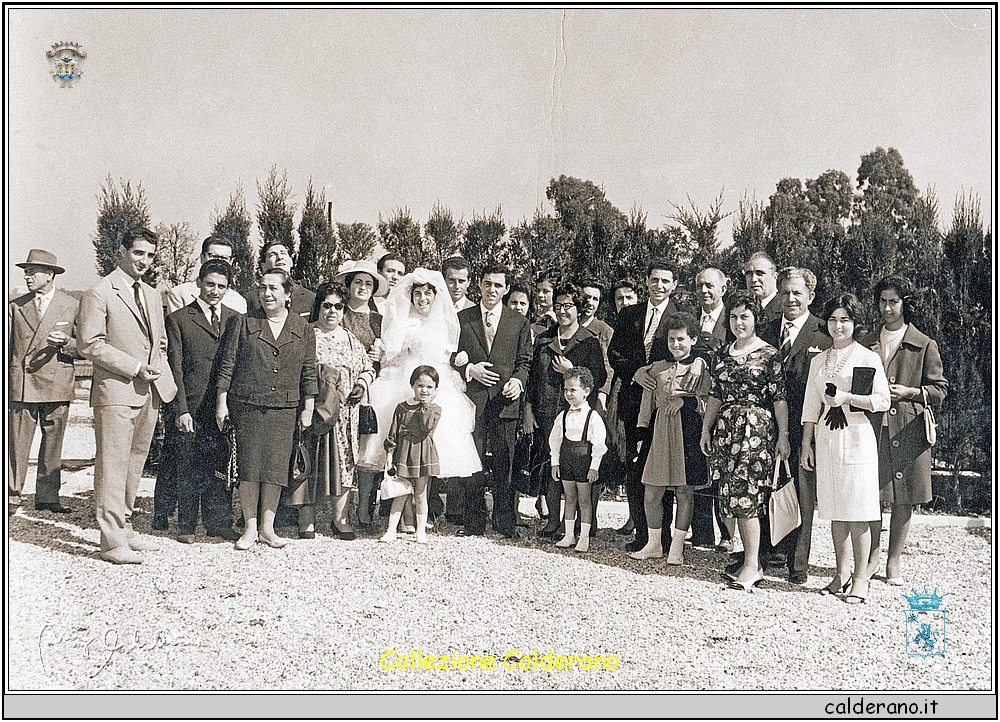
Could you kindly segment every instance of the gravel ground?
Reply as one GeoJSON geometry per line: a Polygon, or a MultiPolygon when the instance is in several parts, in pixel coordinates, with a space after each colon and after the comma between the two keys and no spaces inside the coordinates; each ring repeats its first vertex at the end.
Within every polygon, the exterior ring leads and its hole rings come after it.
{"type": "MultiPolygon", "coordinates": [[[[31,509],[31,499],[8,521],[9,683],[11,690],[503,689],[680,690],[989,690],[993,665],[991,529],[921,524],[914,526],[903,567],[910,584],[948,592],[947,652],[943,657],[924,659],[905,655],[901,590],[875,581],[867,604],[852,606],[816,591],[832,576],[833,556],[828,523],[816,521],[810,582],[802,589],[774,576],[753,594],[725,589],[718,578],[724,554],[688,548],[685,568],[666,567],[664,559],[640,563],[624,556],[621,538],[603,528],[587,556],[560,550],[533,536],[512,543],[497,536],[459,539],[449,525],[433,531],[425,548],[404,540],[388,545],[376,542],[381,529],[349,543],[324,536],[276,550],[259,545],[248,553],[204,537],[189,546],[161,534],[162,550],[148,553],[142,566],[116,567],[100,560],[87,483],[92,469],[66,475],[65,493],[77,511],[65,517],[31,509]],[[496,670],[382,670],[381,655],[392,648],[406,658],[414,648],[426,655],[495,655],[496,670]],[[530,661],[533,654],[617,656],[616,669],[581,670],[503,669],[503,659],[513,648],[530,661]]],[[[148,534],[152,508],[151,480],[145,480],[135,527],[148,534]]],[[[626,505],[613,502],[600,518],[602,528],[623,524],[626,505]]],[[[318,529],[328,530],[329,514],[320,514],[318,529]]]]}

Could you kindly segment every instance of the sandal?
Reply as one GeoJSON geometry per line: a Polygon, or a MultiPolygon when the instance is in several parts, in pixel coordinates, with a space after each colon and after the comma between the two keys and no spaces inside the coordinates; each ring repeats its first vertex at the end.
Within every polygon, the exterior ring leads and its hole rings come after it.
{"type": "Polygon", "coordinates": [[[853,584],[853,580],[848,580],[839,588],[832,586],[832,580],[831,584],[819,590],[820,595],[838,595],[849,594],[853,584]]]}

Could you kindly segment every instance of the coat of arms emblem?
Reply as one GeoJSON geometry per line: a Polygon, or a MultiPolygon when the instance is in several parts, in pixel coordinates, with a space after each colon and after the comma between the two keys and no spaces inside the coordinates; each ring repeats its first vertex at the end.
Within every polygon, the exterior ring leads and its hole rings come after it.
{"type": "Polygon", "coordinates": [[[911,589],[912,595],[900,595],[908,600],[911,608],[903,611],[906,625],[906,653],[911,656],[928,657],[945,655],[946,619],[947,610],[940,609],[941,602],[947,593],[939,595],[937,587],[930,594],[925,586],[922,592],[911,589]]]}
{"type": "Polygon", "coordinates": [[[81,65],[87,56],[79,44],[70,42],[58,42],[53,45],[51,50],[47,51],[46,56],[52,66],[50,73],[54,81],[59,83],[61,87],[71,87],[82,75],[81,65]]]}

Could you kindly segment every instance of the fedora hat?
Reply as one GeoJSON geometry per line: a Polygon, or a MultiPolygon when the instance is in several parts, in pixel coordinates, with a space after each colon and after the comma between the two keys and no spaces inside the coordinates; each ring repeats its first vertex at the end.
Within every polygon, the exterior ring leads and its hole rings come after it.
{"type": "Polygon", "coordinates": [[[65,272],[64,268],[58,265],[56,256],[52,253],[42,249],[30,249],[28,255],[27,260],[23,263],[14,264],[18,267],[24,268],[30,265],[41,266],[47,267],[53,270],[55,274],[60,274],[65,272]]]}
{"type": "Polygon", "coordinates": [[[362,260],[358,261],[348,260],[340,265],[333,280],[338,283],[343,283],[348,275],[363,273],[370,275],[374,280],[376,286],[372,296],[378,296],[388,290],[388,281],[378,271],[375,263],[370,260],[362,260]]]}

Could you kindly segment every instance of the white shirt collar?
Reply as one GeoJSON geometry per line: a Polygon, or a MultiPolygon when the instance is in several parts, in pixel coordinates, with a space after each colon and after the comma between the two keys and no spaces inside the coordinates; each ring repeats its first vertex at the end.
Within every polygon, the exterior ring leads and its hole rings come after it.
{"type": "MultiPolygon", "coordinates": [[[[791,321],[792,327],[796,332],[802,329],[809,316],[808,311],[799,316],[798,318],[791,321]]],[[[788,320],[782,314],[781,321],[781,329],[783,330],[788,320]]]]}
{"type": "Polygon", "coordinates": [[[489,315],[492,319],[498,320],[501,314],[502,304],[498,303],[492,310],[487,309],[481,302],[479,305],[483,316],[489,315]]]}
{"type": "Polygon", "coordinates": [[[574,407],[572,406],[567,410],[567,414],[570,413],[577,413],[589,410],[589,405],[586,401],[579,406],[574,407]]]}
{"type": "Polygon", "coordinates": [[[712,311],[707,313],[702,309],[701,317],[703,320],[706,316],[713,321],[713,324],[717,322],[721,314],[725,304],[719,303],[717,307],[712,311]]]}
{"type": "Polygon", "coordinates": [[[777,295],[777,291],[776,291],[759,303],[762,309],[766,307],[777,295]]]}
{"type": "Polygon", "coordinates": [[[651,312],[653,308],[656,308],[659,312],[661,316],[665,312],[666,308],[670,301],[669,295],[662,303],[658,305],[654,305],[651,301],[647,301],[647,318],[651,312]]]}
{"type": "MultiPolygon", "coordinates": [[[[211,306],[198,296],[195,299],[195,300],[205,316],[208,321],[211,322],[211,306]]],[[[221,320],[221,310],[218,311],[221,320]]]]}
{"type": "Polygon", "coordinates": [[[56,288],[54,283],[49,289],[49,290],[42,294],[33,296],[36,301],[43,301],[47,304],[53,298],[56,288]]]}

